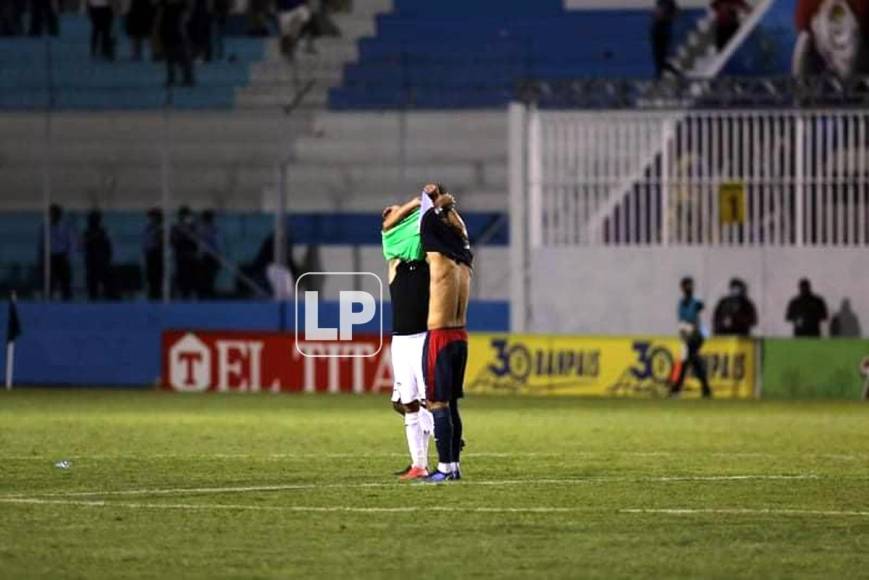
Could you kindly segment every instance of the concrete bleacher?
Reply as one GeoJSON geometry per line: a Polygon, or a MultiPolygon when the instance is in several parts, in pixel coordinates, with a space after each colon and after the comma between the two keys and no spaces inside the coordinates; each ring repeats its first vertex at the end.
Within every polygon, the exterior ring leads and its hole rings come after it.
{"type": "Polygon", "coordinates": [[[115,30],[117,59],[113,62],[91,58],[89,50],[90,23],[84,15],[63,15],[60,20],[60,36],[56,38],[2,38],[0,44],[0,109],[41,109],[50,105],[59,109],[144,109],[162,107],[170,97],[172,106],[179,108],[226,109],[233,107],[236,89],[248,83],[250,65],[264,57],[264,42],[258,38],[230,37],[226,39],[225,51],[231,60],[196,65],[197,87],[176,87],[170,94],[164,88],[166,73],[165,64],[146,61],[136,62],[129,60],[131,51],[127,37],[115,30]]]}
{"type": "MultiPolygon", "coordinates": [[[[330,104],[334,109],[370,109],[403,107],[430,108],[486,108],[503,106],[515,95],[517,84],[523,80],[549,80],[598,77],[651,78],[653,69],[648,37],[650,9],[565,10],[561,0],[530,2],[511,0],[500,2],[496,11],[487,3],[467,3],[460,0],[426,3],[409,0],[396,0],[393,12],[377,17],[377,36],[360,41],[358,61],[347,66],[341,86],[331,91],[330,104]]],[[[704,12],[697,9],[687,9],[680,12],[674,32],[677,45],[695,25],[704,12]]]]}

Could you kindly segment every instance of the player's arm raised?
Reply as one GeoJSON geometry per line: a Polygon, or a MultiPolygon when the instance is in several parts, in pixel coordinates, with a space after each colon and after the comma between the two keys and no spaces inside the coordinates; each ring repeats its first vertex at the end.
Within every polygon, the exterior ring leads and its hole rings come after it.
{"type": "Polygon", "coordinates": [[[420,206],[420,199],[415,197],[406,203],[400,206],[390,206],[384,209],[382,214],[383,220],[382,227],[382,231],[387,231],[394,227],[420,206]]]}

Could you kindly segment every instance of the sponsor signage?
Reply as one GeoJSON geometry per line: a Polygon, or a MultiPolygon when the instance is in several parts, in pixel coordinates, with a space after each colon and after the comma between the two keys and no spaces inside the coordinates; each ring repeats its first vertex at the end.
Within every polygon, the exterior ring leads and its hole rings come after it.
{"type": "MultiPolygon", "coordinates": [[[[466,377],[466,390],[470,392],[496,392],[530,394],[577,395],[619,397],[667,397],[670,382],[681,364],[682,344],[678,339],[666,337],[597,337],[522,335],[477,335],[471,335],[470,354],[466,377]]],[[[711,339],[705,344],[702,353],[714,394],[717,398],[749,398],[755,396],[756,350],[754,341],[734,339],[711,339]]],[[[690,373],[683,388],[682,397],[695,397],[700,395],[699,382],[690,373]]]]}
{"type": "Polygon", "coordinates": [[[162,347],[163,387],[180,392],[332,392],[392,392],[392,376],[390,348],[382,348],[380,335],[356,335],[352,341],[296,341],[292,335],[275,333],[169,331],[164,333],[162,347]]]}

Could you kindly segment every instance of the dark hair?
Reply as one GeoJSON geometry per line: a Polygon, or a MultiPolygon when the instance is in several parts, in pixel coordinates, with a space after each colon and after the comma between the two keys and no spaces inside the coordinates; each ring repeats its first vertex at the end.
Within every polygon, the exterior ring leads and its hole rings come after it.
{"type": "Polygon", "coordinates": [[[682,278],[680,282],[680,286],[684,286],[688,284],[692,284],[693,286],[694,281],[692,277],[688,276],[682,278]]]}

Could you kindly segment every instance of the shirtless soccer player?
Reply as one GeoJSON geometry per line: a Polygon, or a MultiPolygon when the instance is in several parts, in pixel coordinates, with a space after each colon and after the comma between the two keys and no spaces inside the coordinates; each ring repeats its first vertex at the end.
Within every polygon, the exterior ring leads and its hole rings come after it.
{"type": "Polygon", "coordinates": [[[393,333],[391,347],[394,382],[392,401],[395,410],[404,416],[406,436],[412,464],[399,475],[402,480],[420,479],[427,476],[428,444],[433,428],[432,414],[424,407],[426,394],[422,363],[428,316],[430,275],[419,232],[420,200],[415,199],[402,206],[390,206],[383,211],[382,234],[383,251],[388,264],[389,285],[393,312],[393,333]]]}
{"type": "Polygon", "coordinates": [[[431,184],[425,187],[420,199],[420,233],[430,270],[430,292],[426,342],[423,357],[428,406],[434,417],[434,429],[439,461],[437,469],[424,480],[430,484],[461,479],[460,458],[462,438],[462,425],[457,402],[463,396],[463,383],[468,354],[468,337],[465,329],[473,259],[465,225],[455,208],[455,199],[439,185],[431,184]]]}

